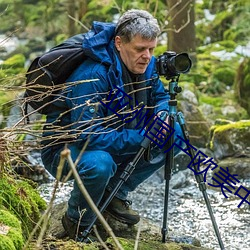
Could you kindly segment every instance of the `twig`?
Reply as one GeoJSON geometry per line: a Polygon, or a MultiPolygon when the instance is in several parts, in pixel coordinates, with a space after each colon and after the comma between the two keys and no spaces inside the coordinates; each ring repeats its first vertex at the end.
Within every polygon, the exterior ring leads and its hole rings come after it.
{"type": "Polygon", "coordinates": [[[142,225],[141,219],[139,222],[138,229],[135,241],[134,250],[137,250],[138,248],[139,242],[139,238],[141,230],[141,223],[142,225]]]}
{"type": "Polygon", "coordinates": [[[93,227],[94,232],[102,246],[105,248],[103,249],[109,250],[108,246],[107,246],[100,236],[97,229],[95,225],[93,227]]]}
{"type": "Polygon", "coordinates": [[[61,153],[61,158],[67,159],[68,162],[71,169],[73,173],[74,178],[77,183],[80,190],[84,196],[90,207],[95,213],[107,232],[113,239],[115,244],[118,248],[120,250],[124,250],[122,246],[120,244],[113,232],[111,228],[106,221],[96,206],[85,187],[76,169],[73,161],[71,157],[71,154],[69,149],[64,149],[61,153]]]}

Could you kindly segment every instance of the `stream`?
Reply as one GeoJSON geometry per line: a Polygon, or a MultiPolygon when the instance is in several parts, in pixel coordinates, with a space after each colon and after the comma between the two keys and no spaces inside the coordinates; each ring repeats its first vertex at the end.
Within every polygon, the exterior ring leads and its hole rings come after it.
{"type": "MultiPolygon", "coordinates": [[[[199,239],[203,247],[207,247],[216,250],[220,250],[217,238],[214,232],[211,220],[202,194],[197,187],[192,171],[186,169],[173,174],[170,183],[170,187],[168,209],[168,227],[170,232],[174,232],[174,235],[182,237],[190,236],[199,239]]],[[[245,203],[239,209],[237,207],[241,200],[233,195],[226,199],[222,193],[223,192],[207,189],[207,192],[220,233],[226,250],[250,250],[250,209],[249,205],[245,203]]],[[[128,197],[133,201],[132,208],[138,210],[141,216],[148,219],[154,224],[159,226],[159,233],[162,226],[162,221],[164,209],[165,180],[162,179],[160,172],[157,172],[146,181],[138,187],[136,191],[131,193],[128,197]]],[[[72,182],[68,182],[61,187],[57,193],[55,204],[66,200],[68,200],[72,186],[72,182]]],[[[42,197],[47,201],[49,201],[54,182],[43,184],[39,187],[42,197]]],[[[246,187],[250,187],[250,180],[240,182],[246,187]]]]}

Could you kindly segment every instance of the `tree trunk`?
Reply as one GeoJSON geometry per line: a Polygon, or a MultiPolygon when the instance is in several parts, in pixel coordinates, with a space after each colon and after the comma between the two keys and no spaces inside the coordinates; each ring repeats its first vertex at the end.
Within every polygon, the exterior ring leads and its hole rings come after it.
{"type": "Polygon", "coordinates": [[[69,0],[67,4],[68,14],[70,17],[69,16],[68,27],[68,32],[69,36],[72,36],[76,34],[76,21],[73,19],[77,19],[76,14],[76,5],[75,0],[69,0]]]}
{"type": "Polygon", "coordinates": [[[87,0],[82,0],[80,1],[79,2],[79,7],[78,16],[79,20],[81,20],[83,16],[87,13],[87,8],[88,10],[87,5],[88,5],[87,0]]]}
{"type": "Polygon", "coordinates": [[[195,0],[178,0],[180,1],[172,0],[167,0],[167,3],[169,11],[168,37],[168,49],[176,52],[177,53],[185,52],[189,53],[189,54],[193,61],[197,60],[196,59],[196,49],[195,26],[195,12],[194,10],[195,0]]]}

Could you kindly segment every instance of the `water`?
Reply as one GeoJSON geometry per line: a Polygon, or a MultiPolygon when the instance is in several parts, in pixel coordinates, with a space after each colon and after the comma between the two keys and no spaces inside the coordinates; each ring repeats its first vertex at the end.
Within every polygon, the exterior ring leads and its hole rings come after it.
{"type": "MultiPolygon", "coordinates": [[[[168,227],[171,233],[178,236],[188,236],[195,237],[201,241],[202,246],[216,250],[220,250],[219,244],[213,229],[212,223],[202,195],[198,188],[190,170],[185,170],[174,174],[170,182],[171,186],[169,195],[168,212],[168,227]],[[178,189],[174,189],[173,182],[175,186],[179,179],[181,185],[178,189]],[[186,180],[182,179],[185,175],[186,180]]],[[[220,233],[226,250],[250,250],[250,238],[249,234],[250,230],[250,207],[246,204],[237,209],[237,206],[241,200],[235,196],[230,196],[227,200],[221,192],[209,189],[208,188],[207,192],[220,233]]],[[[139,211],[140,215],[150,220],[160,228],[162,227],[162,219],[164,211],[164,205],[165,183],[158,174],[148,179],[145,183],[141,184],[135,192],[131,193],[129,198],[133,201],[133,208],[139,211]]],[[[68,199],[72,188],[72,181],[60,187],[55,202],[58,203],[68,199]]],[[[41,194],[45,200],[49,201],[54,183],[42,184],[39,189],[41,194]]],[[[250,187],[250,179],[244,185],[250,187]]]]}

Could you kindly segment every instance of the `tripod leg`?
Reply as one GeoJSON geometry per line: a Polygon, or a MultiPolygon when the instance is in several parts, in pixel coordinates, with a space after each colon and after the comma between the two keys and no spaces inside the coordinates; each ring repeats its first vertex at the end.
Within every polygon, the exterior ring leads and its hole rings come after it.
{"type": "MultiPolygon", "coordinates": [[[[171,148],[167,154],[166,156],[165,169],[165,188],[164,207],[163,221],[162,232],[162,242],[165,243],[166,241],[166,236],[168,231],[167,226],[168,209],[169,191],[169,186],[172,173],[172,171],[174,164],[174,152],[173,147],[170,146],[174,144],[174,133],[173,133],[168,141],[167,146],[167,148],[171,148]]],[[[169,117],[169,124],[172,129],[174,126],[174,118],[171,114],[169,117]]]]}
{"type": "MultiPolygon", "coordinates": [[[[210,216],[217,239],[220,246],[221,250],[224,250],[225,248],[221,238],[221,236],[216,222],[208,196],[206,190],[206,186],[204,182],[203,175],[201,174],[197,174],[199,175],[195,175],[196,180],[200,190],[202,193],[210,216]]],[[[183,114],[180,112],[177,113],[177,118],[182,130],[184,136],[184,140],[189,141],[189,134],[187,129],[186,126],[183,114]]],[[[188,149],[190,156],[191,154],[191,160],[194,159],[195,155],[193,150],[191,147],[188,149]]],[[[195,171],[198,172],[197,166],[198,165],[194,164],[195,171]]]]}

